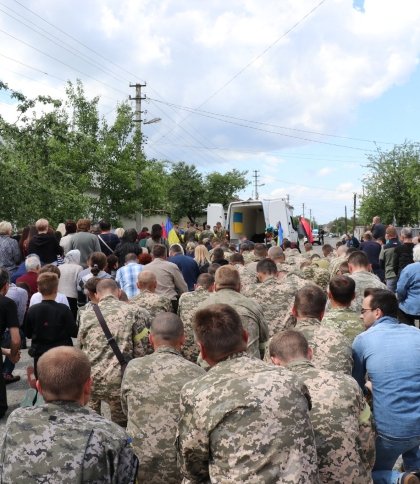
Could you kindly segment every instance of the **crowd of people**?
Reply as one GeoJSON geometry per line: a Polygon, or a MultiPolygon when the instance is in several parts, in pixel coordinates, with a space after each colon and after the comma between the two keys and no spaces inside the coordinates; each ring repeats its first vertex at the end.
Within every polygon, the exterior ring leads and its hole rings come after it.
{"type": "Polygon", "coordinates": [[[158,223],[149,229],[113,230],[106,220],[93,227],[89,220],[68,221],[55,232],[43,218],[14,238],[11,223],[0,221],[0,332],[4,361],[0,375],[0,415],[7,411],[6,385],[19,380],[12,374],[26,343],[34,365],[28,369],[29,400],[9,415],[0,450],[0,483],[35,482],[191,483],[212,482],[420,484],[420,334],[417,323],[420,319],[420,245],[409,228],[384,227],[377,216],[358,247],[351,235],[334,247],[324,243],[321,256],[306,241],[302,253],[291,240],[283,239],[281,246],[241,240],[240,245],[231,245],[221,224],[214,227],[189,224],[183,231],[176,223],[167,235],[158,223]],[[101,415],[109,411],[110,421],[101,415]]]}

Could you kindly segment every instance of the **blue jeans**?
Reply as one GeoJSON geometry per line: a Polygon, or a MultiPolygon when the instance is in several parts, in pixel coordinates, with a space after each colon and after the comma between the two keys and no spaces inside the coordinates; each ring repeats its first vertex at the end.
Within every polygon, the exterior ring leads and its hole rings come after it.
{"type": "Polygon", "coordinates": [[[374,484],[396,484],[403,473],[392,470],[399,456],[402,455],[405,472],[416,471],[420,469],[420,436],[407,439],[400,439],[378,435],[376,438],[376,458],[372,473],[374,484]]]}

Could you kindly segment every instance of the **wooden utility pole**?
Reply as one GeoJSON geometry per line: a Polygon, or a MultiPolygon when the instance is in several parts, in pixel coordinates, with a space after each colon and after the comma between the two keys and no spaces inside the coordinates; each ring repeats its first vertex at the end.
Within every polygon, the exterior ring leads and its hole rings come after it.
{"type": "Polygon", "coordinates": [[[354,235],[356,227],[356,207],[357,195],[358,194],[354,193],[353,208],[353,235],[354,235]]]}
{"type": "Polygon", "coordinates": [[[347,206],[345,206],[345,234],[349,233],[348,232],[348,227],[347,212],[347,206]]]}

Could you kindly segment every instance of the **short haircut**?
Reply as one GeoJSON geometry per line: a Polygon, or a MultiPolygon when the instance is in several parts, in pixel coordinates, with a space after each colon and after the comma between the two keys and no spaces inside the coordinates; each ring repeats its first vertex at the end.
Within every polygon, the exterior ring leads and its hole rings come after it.
{"type": "Polygon", "coordinates": [[[269,344],[269,353],[271,357],[278,357],[286,363],[295,359],[302,358],[307,358],[307,355],[309,347],[308,342],[304,335],[300,332],[295,330],[286,330],[274,335],[269,344]]]}
{"type": "Polygon", "coordinates": [[[102,220],[99,222],[99,226],[102,231],[109,231],[111,228],[111,223],[106,220],[102,220]]]}
{"type": "Polygon", "coordinates": [[[282,248],[278,246],[273,246],[275,247],[270,247],[267,254],[269,258],[274,259],[282,257],[286,257],[284,255],[283,249],[282,248]]]}
{"type": "Polygon", "coordinates": [[[215,285],[217,289],[223,289],[227,288],[232,289],[238,289],[240,286],[240,276],[238,271],[231,265],[227,265],[219,267],[215,274],[215,285]]]}
{"type": "Polygon", "coordinates": [[[149,287],[153,284],[154,285],[155,284],[157,280],[156,276],[153,272],[145,270],[143,270],[143,271],[139,273],[137,278],[139,285],[141,285],[144,287],[149,287]]]}
{"type": "Polygon", "coordinates": [[[364,297],[371,296],[370,308],[373,309],[379,308],[383,312],[384,316],[388,316],[396,318],[398,313],[398,301],[396,295],[392,292],[388,290],[384,289],[376,288],[367,288],[364,293],[364,297]]]}
{"type": "Polygon", "coordinates": [[[208,273],[214,276],[215,276],[216,271],[221,267],[221,265],[217,263],[214,263],[210,264],[208,269],[208,273]]]}
{"type": "Polygon", "coordinates": [[[349,272],[349,268],[348,261],[345,261],[341,263],[337,271],[337,272],[340,271],[342,275],[343,274],[348,274],[349,272]]]}
{"type": "Polygon", "coordinates": [[[286,238],[283,242],[283,246],[286,250],[286,248],[291,248],[292,246],[291,241],[287,239],[286,238]]]}
{"type": "Polygon", "coordinates": [[[245,350],[245,344],[243,340],[243,327],[241,319],[239,315],[234,308],[226,304],[214,304],[207,307],[196,312],[193,318],[193,328],[197,339],[204,347],[211,360],[218,361],[231,354],[238,351],[245,350]]]}
{"type": "Polygon", "coordinates": [[[53,294],[57,291],[59,282],[59,278],[55,273],[49,272],[44,272],[38,276],[37,283],[39,292],[44,296],[49,296],[53,294]]]}
{"type": "Polygon", "coordinates": [[[5,221],[1,221],[0,224],[0,235],[10,235],[12,232],[12,226],[10,222],[5,221]]]}
{"type": "Polygon", "coordinates": [[[119,261],[118,257],[114,254],[111,254],[107,256],[107,271],[115,270],[119,261]]]}
{"type": "Polygon", "coordinates": [[[52,264],[48,264],[43,266],[42,266],[39,272],[40,275],[44,273],[52,273],[56,274],[59,279],[61,275],[59,268],[56,265],[52,264]]]}
{"type": "Polygon", "coordinates": [[[395,227],[391,225],[386,228],[386,234],[391,237],[393,238],[397,237],[397,231],[395,227]]]}
{"type": "Polygon", "coordinates": [[[219,260],[224,259],[224,251],[221,247],[217,247],[213,250],[212,255],[212,260],[219,260]]]}
{"type": "Polygon", "coordinates": [[[52,349],[43,354],[39,359],[37,365],[37,372],[43,395],[46,401],[63,400],[78,400],[82,394],[84,385],[90,377],[91,371],[91,366],[88,358],[85,353],[79,349],[68,346],[60,346],[52,349]]]}
{"type": "Polygon", "coordinates": [[[297,313],[298,317],[307,317],[320,319],[325,309],[327,300],[324,292],[320,287],[310,284],[312,285],[307,285],[300,289],[295,295],[294,306],[297,313]]]}
{"type": "Polygon", "coordinates": [[[125,257],[125,262],[131,262],[133,261],[138,262],[138,258],[136,254],[134,253],[127,253],[125,257]]]}
{"type": "Polygon", "coordinates": [[[107,292],[116,293],[118,290],[118,286],[116,282],[111,278],[107,278],[105,279],[101,279],[98,283],[96,287],[96,292],[99,294],[103,294],[107,292]]]}
{"type": "Polygon", "coordinates": [[[254,247],[254,254],[258,257],[265,257],[267,254],[267,248],[264,244],[260,243],[256,243],[254,247]]]}
{"type": "Polygon", "coordinates": [[[152,256],[148,253],[142,253],[138,256],[138,260],[140,264],[145,265],[150,264],[148,263],[152,262],[152,256]]]}
{"type": "Polygon", "coordinates": [[[88,219],[79,219],[77,222],[77,231],[82,232],[88,232],[90,229],[91,225],[91,221],[88,219]]]}
{"type": "Polygon", "coordinates": [[[327,255],[333,252],[333,247],[329,244],[324,244],[322,247],[322,251],[324,255],[327,255]]]}
{"type": "Polygon", "coordinates": [[[309,242],[305,242],[304,245],[305,248],[309,248],[312,249],[312,244],[309,242]]]}
{"type": "Polygon", "coordinates": [[[158,314],[152,321],[150,330],[152,335],[156,338],[162,341],[172,342],[176,341],[180,339],[184,333],[184,328],[182,320],[176,314],[172,313],[163,313],[158,314]]]}
{"type": "Polygon", "coordinates": [[[331,293],[332,298],[337,302],[344,305],[350,304],[354,297],[355,291],[355,281],[351,278],[347,276],[343,275],[337,275],[332,278],[329,283],[329,289],[331,293]]]}
{"type": "Polygon", "coordinates": [[[260,273],[268,275],[277,275],[278,272],[276,264],[272,259],[267,258],[261,260],[257,263],[256,270],[257,273],[260,273]]]}
{"type": "Polygon", "coordinates": [[[101,279],[97,277],[91,277],[85,282],[83,288],[89,292],[92,293],[96,293],[97,286],[101,279]]]}
{"type": "MultiPolygon", "coordinates": [[[[176,254],[183,254],[183,250],[181,246],[178,244],[174,244],[170,246],[170,252],[176,254]]],[[[195,244],[194,247],[195,249],[195,244]]]]}
{"type": "Polygon", "coordinates": [[[35,255],[29,255],[25,260],[25,268],[27,272],[30,271],[32,271],[40,267],[41,265],[41,263],[39,257],[35,255]]]}
{"type": "Polygon", "coordinates": [[[400,235],[405,238],[410,239],[413,237],[413,232],[411,228],[407,227],[403,227],[401,230],[400,235]]]}
{"type": "Polygon", "coordinates": [[[209,289],[214,283],[214,281],[215,279],[213,275],[206,273],[202,273],[204,274],[200,274],[197,280],[197,284],[205,289],[209,289]]]}
{"type": "Polygon", "coordinates": [[[48,229],[49,225],[49,224],[48,220],[41,218],[36,221],[35,226],[37,231],[44,231],[48,229]]]}
{"type": "Polygon", "coordinates": [[[0,268],[0,290],[8,283],[10,282],[10,277],[9,272],[5,269],[1,267],[0,268]]]}
{"type": "Polygon", "coordinates": [[[367,256],[365,252],[359,250],[355,250],[357,251],[352,252],[348,258],[348,263],[357,267],[366,267],[366,269],[369,265],[369,261],[367,256]]]}
{"type": "Polygon", "coordinates": [[[416,244],[413,249],[413,261],[416,262],[420,262],[420,244],[416,244]]]}
{"type": "Polygon", "coordinates": [[[243,255],[239,253],[236,253],[232,254],[229,260],[231,264],[240,264],[244,265],[245,262],[244,261],[243,255]]]}
{"type": "Polygon", "coordinates": [[[363,239],[366,240],[372,240],[373,238],[372,232],[370,231],[366,231],[363,235],[363,239]]]}
{"type": "Polygon", "coordinates": [[[152,253],[155,258],[161,258],[166,256],[166,248],[164,245],[160,244],[156,244],[153,246],[152,253]]]}
{"type": "Polygon", "coordinates": [[[251,251],[253,249],[253,245],[249,242],[251,241],[243,241],[240,246],[240,250],[241,252],[246,251],[251,251]]]}

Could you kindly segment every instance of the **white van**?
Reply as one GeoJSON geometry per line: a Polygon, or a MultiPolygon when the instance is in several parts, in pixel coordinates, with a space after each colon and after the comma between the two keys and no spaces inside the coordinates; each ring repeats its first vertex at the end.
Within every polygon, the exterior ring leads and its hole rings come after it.
{"type": "Polygon", "coordinates": [[[272,200],[253,200],[233,202],[229,205],[227,216],[227,229],[232,243],[238,243],[243,237],[256,242],[265,242],[265,235],[266,229],[270,226],[276,230],[280,222],[283,233],[283,238],[287,238],[292,242],[297,242],[298,238],[297,229],[293,226],[292,213],[291,208],[285,199],[274,199],[272,200]]]}

